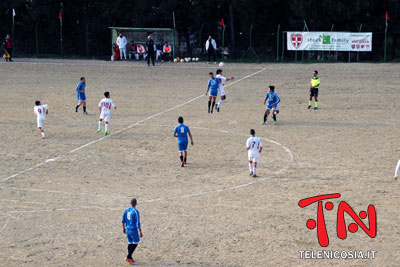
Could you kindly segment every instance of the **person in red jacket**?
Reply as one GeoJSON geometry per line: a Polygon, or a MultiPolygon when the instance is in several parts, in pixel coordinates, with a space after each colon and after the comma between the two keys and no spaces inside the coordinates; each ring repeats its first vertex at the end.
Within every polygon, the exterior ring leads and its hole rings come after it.
{"type": "Polygon", "coordinates": [[[168,42],[165,42],[165,45],[163,47],[163,54],[164,60],[168,60],[172,61],[172,49],[171,45],[168,44],[168,42]]]}
{"type": "Polygon", "coordinates": [[[115,43],[114,42],[113,49],[115,53],[113,56],[115,61],[120,59],[120,51],[119,46],[115,43]]]}
{"type": "Polygon", "coordinates": [[[129,53],[129,60],[133,59],[132,58],[132,54],[134,56],[136,56],[137,51],[136,46],[136,44],[132,41],[130,42],[129,53]]]}
{"type": "Polygon", "coordinates": [[[13,47],[10,36],[11,35],[7,34],[5,39],[4,40],[3,45],[3,49],[9,54],[8,61],[6,58],[6,61],[12,62],[12,51],[13,47]]]}

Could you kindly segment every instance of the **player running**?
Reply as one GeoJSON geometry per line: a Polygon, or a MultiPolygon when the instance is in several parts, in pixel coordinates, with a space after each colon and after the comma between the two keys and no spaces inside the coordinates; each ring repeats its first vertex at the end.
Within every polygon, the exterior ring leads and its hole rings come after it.
{"type": "Polygon", "coordinates": [[[113,102],[110,98],[110,94],[108,91],[104,93],[105,98],[102,99],[99,104],[100,117],[99,121],[98,128],[97,132],[101,132],[102,125],[102,121],[104,118],[105,124],[105,130],[104,135],[108,135],[108,124],[110,120],[110,109],[112,108],[116,109],[117,108],[113,102]]]}
{"type": "Polygon", "coordinates": [[[136,261],[132,257],[133,253],[140,242],[140,238],[143,237],[142,230],[141,232],[141,227],[139,211],[136,209],[137,201],[134,197],[131,201],[131,207],[125,210],[121,220],[122,224],[123,233],[127,235],[128,243],[128,254],[125,260],[130,264],[136,261]]]}
{"type": "Polygon", "coordinates": [[[261,138],[256,137],[255,134],[255,130],[251,128],[250,133],[251,137],[247,139],[246,146],[248,153],[250,176],[257,177],[256,172],[257,163],[259,162],[259,154],[261,153],[262,149],[262,143],[260,139],[261,138]],[[254,166],[253,168],[253,164],[254,162],[254,166]]]}
{"type": "Polygon", "coordinates": [[[269,91],[266,96],[264,100],[264,106],[266,103],[268,99],[268,104],[264,115],[264,119],[262,123],[260,124],[265,125],[267,122],[268,116],[271,112],[274,120],[273,124],[276,125],[277,123],[276,114],[280,113],[279,112],[278,104],[280,103],[280,99],[278,95],[275,91],[275,87],[273,86],[269,86],[269,91]]]}
{"type": "Polygon", "coordinates": [[[179,125],[175,128],[173,136],[178,138],[178,146],[179,154],[181,162],[181,167],[184,167],[185,164],[187,164],[187,152],[188,140],[187,135],[189,135],[191,142],[192,147],[194,144],[192,136],[189,127],[183,124],[184,120],[182,116],[178,118],[179,125]]]}
{"type": "Polygon", "coordinates": [[[223,75],[223,71],[222,69],[218,69],[216,72],[216,78],[218,78],[220,82],[219,87],[220,99],[217,104],[216,107],[217,112],[221,111],[220,110],[220,107],[222,103],[226,98],[226,96],[224,88],[225,82],[228,81],[234,80],[234,77],[228,78],[224,77],[223,75]]]}
{"type": "Polygon", "coordinates": [[[311,79],[310,88],[310,95],[308,108],[309,110],[312,106],[312,99],[314,96],[315,104],[314,110],[318,110],[318,91],[320,83],[320,78],[316,76],[318,76],[318,71],[314,69],[313,76],[311,79]]]}
{"type": "Polygon", "coordinates": [[[35,101],[34,114],[37,115],[37,126],[42,136],[41,139],[45,138],[45,135],[43,127],[43,122],[46,118],[45,117],[45,113],[47,116],[48,112],[48,106],[47,104],[43,105],[42,106],[40,101],[35,101]]]}
{"type": "Polygon", "coordinates": [[[218,78],[214,77],[213,71],[209,73],[210,79],[208,83],[208,87],[205,95],[208,95],[209,90],[210,92],[208,104],[208,113],[213,113],[213,111],[215,104],[216,98],[218,94],[218,92],[220,81],[218,78]]]}
{"type": "Polygon", "coordinates": [[[83,114],[88,114],[86,111],[86,101],[85,88],[86,86],[85,77],[81,77],[79,82],[76,88],[77,96],[78,103],[76,107],[76,112],[78,112],[78,110],[79,106],[83,105],[83,114]]]}

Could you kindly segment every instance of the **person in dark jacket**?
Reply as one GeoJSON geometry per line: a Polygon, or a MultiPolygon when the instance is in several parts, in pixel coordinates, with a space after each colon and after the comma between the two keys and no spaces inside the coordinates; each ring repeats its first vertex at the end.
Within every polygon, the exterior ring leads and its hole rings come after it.
{"type": "Polygon", "coordinates": [[[156,51],[154,42],[151,37],[152,36],[148,36],[148,39],[146,43],[148,56],[147,61],[148,66],[150,66],[150,57],[152,61],[152,65],[155,66],[155,55],[156,51]]]}

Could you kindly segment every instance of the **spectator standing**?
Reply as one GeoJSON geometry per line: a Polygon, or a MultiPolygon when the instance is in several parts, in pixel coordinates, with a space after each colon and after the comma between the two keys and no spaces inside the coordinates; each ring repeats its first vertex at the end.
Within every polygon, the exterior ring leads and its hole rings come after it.
{"type": "Polygon", "coordinates": [[[125,36],[124,37],[123,33],[120,33],[119,37],[117,39],[117,45],[119,46],[120,52],[120,59],[122,60],[124,55],[124,59],[126,60],[127,59],[126,54],[126,50],[127,40],[125,36]]]}
{"type": "Polygon", "coordinates": [[[9,55],[8,61],[6,58],[6,61],[12,62],[12,55],[13,45],[11,41],[10,35],[8,34],[7,34],[3,42],[3,48],[9,55]]]}
{"type": "Polygon", "coordinates": [[[206,40],[206,49],[208,57],[208,63],[210,63],[211,56],[213,57],[215,65],[216,63],[216,50],[217,48],[215,40],[213,39],[211,35],[208,38],[207,42],[206,40]]]}
{"type": "Polygon", "coordinates": [[[154,42],[151,37],[152,36],[148,36],[148,39],[146,43],[148,56],[147,61],[148,66],[150,66],[150,58],[152,61],[152,65],[155,66],[155,53],[156,51],[154,42]]]}

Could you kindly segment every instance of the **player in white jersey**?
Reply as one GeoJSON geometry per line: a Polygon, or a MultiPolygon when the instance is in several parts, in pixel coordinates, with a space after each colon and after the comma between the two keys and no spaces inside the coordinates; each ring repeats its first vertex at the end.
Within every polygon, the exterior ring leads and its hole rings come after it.
{"type": "Polygon", "coordinates": [[[43,127],[43,122],[46,118],[45,119],[45,114],[48,114],[48,106],[47,104],[43,105],[42,106],[40,101],[35,101],[34,114],[37,115],[37,126],[42,136],[42,138],[45,138],[45,135],[43,127]]]}
{"type": "Polygon", "coordinates": [[[262,143],[260,139],[261,138],[256,137],[255,134],[255,130],[251,128],[250,133],[251,137],[247,139],[246,147],[248,152],[249,168],[250,172],[250,176],[257,177],[256,172],[257,162],[259,162],[259,154],[261,153],[262,149],[262,143]],[[253,164],[254,162],[254,166],[253,168],[253,164]]]}
{"type": "Polygon", "coordinates": [[[102,99],[99,104],[100,117],[99,121],[98,128],[97,132],[101,132],[102,125],[102,121],[104,118],[105,124],[105,130],[104,135],[108,135],[108,124],[110,120],[110,112],[111,108],[117,108],[113,102],[110,98],[110,94],[108,91],[104,93],[105,98],[102,99]]]}
{"type": "Polygon", "coordinates": [[[220,99],[217,104],[216,109],[218,113],[220,111],[220,107],[222,103],[226,98],[226,94],[224,88],[225,82],[228,81],[234,80],[234,77],[227,78],[222,75],[223,70],[222,69],[218,69],[216,72],[216,78],[220,80],[219,89],[220,95],[220,99]]]}
{"type": "Polygon", "coordinates": [[[394,179],[397,180],[400,173],[400,160],[399,160],[395,169],[395,174],[394,179]]]}

